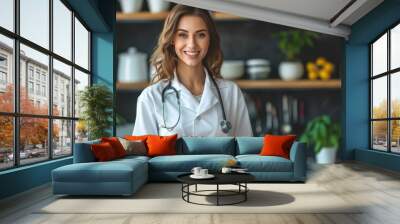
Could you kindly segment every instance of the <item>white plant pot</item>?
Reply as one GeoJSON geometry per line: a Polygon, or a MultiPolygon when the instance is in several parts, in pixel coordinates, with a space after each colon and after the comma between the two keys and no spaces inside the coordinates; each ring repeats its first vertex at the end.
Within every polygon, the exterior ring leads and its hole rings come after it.
{"type": "Polygon", "coordinates": [[[281,62],[279,66],[279,74],[282,79],[287,81],[294,80],[301,78],[304,72],[303,64],[300,62],[292,62],[284,61],[286,62],[281,62]]]}
{"type": "Polygon", "coordinates": [[[155,13],[166,11],[169,9],[169,2],[165,0],[147,0],[150,11],[150,12],[155,13]]]}
{"type": "Polygon", "coordinates": [[[122,12],[126,13],[139,12],[141,9],[142,8],[143,0],[119,0],[121,6],[122,12]]]}
{"type": "Polygon", "coordinates": [[[316,162],[319,164],[331,164],[335,163],[336,156],[337,150],[336,148],[332,147],[323,147],[319,153],[317,153],[316,158],[316,162]]]}

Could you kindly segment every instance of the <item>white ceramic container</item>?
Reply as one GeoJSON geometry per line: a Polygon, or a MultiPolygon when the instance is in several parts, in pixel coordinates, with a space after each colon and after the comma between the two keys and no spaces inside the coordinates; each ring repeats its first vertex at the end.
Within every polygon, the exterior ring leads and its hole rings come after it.
{"type": "Polygon", "coordinates": [[[138,12],[142,9],[143,0],[119,0],[121,7],[123,13],[127,13],[138,12]]]}
{"type": "Polygon", "coordinates": [[[136,48],[130,47],[127,52],[122,53],[119,55],[118,74],[118,82],[141,82],[148,81],[148,76],[147,56],[145,53],[138,52],[136,48]]]}
{"type": "Polygon", "coordinates": [[[244,61],[240,60],[225,60],[222,65],[221,68],[221,74],[223,78],[228,79],[237,79],[243,76],[244,72],[244,61]]]}
{"type": "Polygon", "coordinates": [[[303,64],[300,62],[281,62],[279,66],[279,74],[282,79],[288,81],[300,79],[303,75],[304,71],[303,64]]]}
{"type": "Polygon", "coordinates": [[[319,164],[331,164],[335,163],[336,156],[337,150],[336,148],[328,147],[323,147],[319,153],[317,153],[316,158],[316,162],[319,164]]]}
{"type": "Polygon", "coordinates": [[[155,13],[166,11],[170,8],[169,7],[170,3],[168,1],[164,0],[147,0],[150,11],[150,12],[155,13]]]}

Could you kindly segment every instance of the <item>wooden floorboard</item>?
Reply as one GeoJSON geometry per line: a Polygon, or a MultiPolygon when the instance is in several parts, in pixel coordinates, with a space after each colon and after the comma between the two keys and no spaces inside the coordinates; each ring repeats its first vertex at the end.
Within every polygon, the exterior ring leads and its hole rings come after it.
{"type": "Polygon", "coordinates": [[[400,174],[358,163],[349,162],[331,165],[321,165],[311,164],[308,176],[308,183],[314,183],[322,186],[348,202],[362,205],[362,213],[352,214],[231,214],[38,214],[32,212],[56,199],[51,192],[50,185],[45,185],[4,200],[0,201],[0,223],[11,224],[65,224],[69,223],[94,224],[197,224],[219,224],[223,223],[236,224],[260,224],[264,223],[273,224],[317,224],[321,223],[332,224],[396,224],[400,223],[400,174]]]}

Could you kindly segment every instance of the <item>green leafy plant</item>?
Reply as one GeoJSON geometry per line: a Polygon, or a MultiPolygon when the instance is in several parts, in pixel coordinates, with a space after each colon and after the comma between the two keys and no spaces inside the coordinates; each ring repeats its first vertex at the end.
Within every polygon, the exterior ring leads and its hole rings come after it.
{"type": "Polygon", "coordinates": [[[323,147],[332,147],[337,149],[339,145],[341,133],[339,123],[333,122],[331,118],[326,115],[315,117],[315,118],[309,121],[304,132],[300,138],[300,141],[305,142],[310,145],[312,145],[316,154],[320,152],[323,147]]]}
{"type": "Polygon", "coordinates": [[[113,109],[112,101],[113,97],[112,93],[109,88],[104,85],[100,84],[96,84],[89,87],[87,87],[79,94],[80,98],[80,106],[82,109],[82,113],[81,117],[83,120],[82,125],[86,126],[88,130],[88,135],[89,139],[96,139],[101,137],[105,137],[110,135],[107,131],[112,125],[112,107],[113,109]]]}
{"type": "Polygon", "coordinates": [[[278,38],[279,41],[278,46],[281,51],[285,56],[287,60],[291,61],[295,61],[298,60],[298,56],[301,52],[303,48],[307,46],[309,47],[313,47],[314,45],[314,41],[318,36],[318,34],[310,31],[293,30],[289,30],[287,31],[282,31],[274,34],[274,36],[278,38]]]}

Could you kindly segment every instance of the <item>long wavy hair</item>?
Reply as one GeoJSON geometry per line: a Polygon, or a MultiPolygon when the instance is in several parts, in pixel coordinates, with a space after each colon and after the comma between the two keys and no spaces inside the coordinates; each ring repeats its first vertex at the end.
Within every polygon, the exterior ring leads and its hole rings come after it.
{"type": "Polygon", "coordinates": [[[155,67],[155,75],[152,80],[152,84],[164,79],[172,80],[174,75],[174,71],[179,60],[172,43],[180,20],[184,15],[193,15],[202,18],[207,27],[210,38],[210,42],[208,51],[202,63],[213,77],[217,78],[221,78],[220,71],[223,60],[223,54],[220,45],[220,38],[217,32],[215,24],[210,14],[207,10],[192,7],[178,4],[171,10],[166,19],[156,47],[150,59],[150,63],[155,67]]]}

